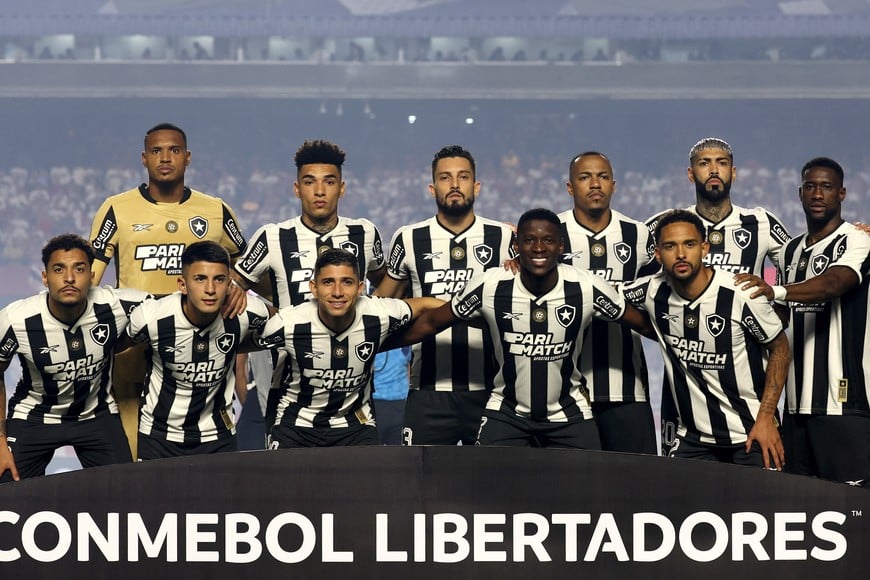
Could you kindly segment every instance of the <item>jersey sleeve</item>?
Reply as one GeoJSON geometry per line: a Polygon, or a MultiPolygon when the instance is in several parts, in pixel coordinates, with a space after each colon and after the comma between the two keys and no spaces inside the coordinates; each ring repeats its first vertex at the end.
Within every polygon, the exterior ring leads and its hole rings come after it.
{"type": "Polygon", "coordinates": [[[242,233],[238,220],[233,211],[227,204],[222,202],[222,230],[221,245],[225,247],[229,253],[231,257],[235,258],[244,252],[247,246],[246,241],[242,233]]]}
{"type": "Polygon", "coordinates": [[[129,316],[134,309],[148,299],[154,296],[144,291],[132,288],[116,288],[109,286],[102,286],[106,289],[114,294],[119,301],[125,313],[129,316]]]}
{"type": "Polygon", "coordinates": [[[387,262],[387,275],[398,280],[408,280],[410,276],[406,262],[407,254],[405,243],[403,230],[399,230],[394,235],[391,244],[389,258],[387,262]]]}
{"type": "Polygon", "coordinates": [[[383,297],[385,298],[365,298],[371,300],[382,308],[388,324],[387,325],[386,336],[400,330],[407,326],[411,320],[412,310],[409,304],[403,300],[383,297]]]}
{"type": "Polygon", "coordinates": [[[252,285],[260,281],[269,269],[269,247],[267,241],[267,226],[262,226],[255,231],[250,243],[244,252],[234,265],[234,269],[238,274],[252,285]]]}
{"type": "Polygon", "coordinates": [[[373,240],[372,245],[371,258],[367,265],[367,271],[371,272],[379,270],[384,266],[386,262],[383,250],[382,238],[378,229],[374,224],[371,224],[373,240]]]}
{"type": "Polygon", "coordinates": [[[868,274],[868,268],[870,268],[870,236],[854,227],[848,234],[838,241],[834,249],[834,256],[837,256],[828,267],[839,266],[847,267],[853,270],[858,276],[858,284],[862,283],[864,279],[868,274]]]}
{"type": "Polygon", "coordinates": [[[615,321],[622,317],[626,308],[626,301],[622,293],[617,290],[601,277],[590,274],[589,277],[592,283],[593,309],[593,316],[610,321],[615,321]]]}
{"type": "MultiPolygon", "coordinates": [[[[451,300],[451,308],[455,316],[460,319],[467,320],[480,316],[483,303],[484,288],[486,281],[489,277],[487,272],[481,275],[474,276],[460,293],[454,296],[451,300]]],[[[490,270],[490,272],[499,272],[499,270],[490,270]]]]}
{"type": "Polygon", "coordinates": [[[19,347],[19,342],[16,336],[8,315],[8,309],[6,308],[0,310],[0,362],[5,363],[9,363],[17,352],[19,347]]]}
{"type": "Polygon", "coordinates": [[[103,262],[109,263],[116,252],[117,246],[117,237],[119,228],[111,198],[105,200],[98,210],[93,220],[90,235],[90,240],[95,253],[95,258],[103,262]]]}
{"type": "Polygon", "coordinates": [[[777,337],[783,329],[781,321],[769,302],[763,295],[753,299],[749,298],[749,290],[744,295],[744,302],[739,323],[746,330],[748,334],[761,344],[767,344],[777,337]]]}
{"type": "Polygon", "coordinates": [[[269,318],[269,312],[267,307],[264,302],[257,297],[249,295],[244,315],[248,317],[248,334],[256,336],[260,333],[265,326],[269,318]]]}
{"type": "Polygon", "coordinates": [[[270,318],[266,322],[260,330],[254,334],[254,341],[259,347],[272,349],[284,347],[286,343],[286,337],[285,337],[287,321],[292,315],[293,307],[288,307],[281,310],[270,318]]]}
{"type": "Polygon", "coordinates": [[[129,316],[130,321],[127,327],[127,333],[134,343],[142,343],[149,342],[150,338],[148,328],[148,323],[154,316],[154,311],[156,304],[156,299],[149,299],[132,309],[129,316]]]}
{"type": "Polygon", "coordinates": [[[765,211],[769,227],[769,244],[767,256],[777,269],[777,277],[778,283],[781,279],[781,265],[780,261],[785,244],[792,238],[780,220],[775,216],[769,212],[765,211]]]}

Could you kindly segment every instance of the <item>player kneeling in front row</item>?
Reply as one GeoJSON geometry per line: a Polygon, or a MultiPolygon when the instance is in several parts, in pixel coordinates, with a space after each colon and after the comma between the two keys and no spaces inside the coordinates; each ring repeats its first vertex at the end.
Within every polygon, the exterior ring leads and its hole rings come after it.
{"type": "Polygon", "coordinates": [[[128,462],[132,460],[111,389],[113,349],[128,323],[127,311],[148,296],[137,290],[92,287],[93,249],[87,241],[73,234],[64,234],[51,239],[42,251],[43,270],[42,279],[47,291],[12,303],[0,311],[0,482],[43,475],[56,449],[66,445],[73,446],[83,466],[88,467],[128,462]],[[17,352],[24,374],[10,402],[8,425],[6,421],[6,391],[4,373],[17,352]]]}
{"type": "Polygon", "coordinates": [[[230,283],[230,255],[217,242],[205,241],[192,244],[181,253],[182,275],[178,280],[179,291],[159,299],[146,301],[131,313],[128,334],[134,343],[147,343],[150,347],[149,373],[139,422],[138,455],[141,460],[232,451],[237,450],[234,421],[233,400],[235,385],[235,357],[242,343],[265,324],[269,314],[264,302],[250,298],[245,309],[233,318],[222,318],[221,309],[227,299],[230,283]]]}
{"type": "Polygon", "coordinates": [[[259,345],[278,349],[277,375],[280,379],[280,393],[276,420],[270,435],[270,448],[339,446],[380,444],[371,399],[373,366],[376,354],[387,337],[403,327],[424,309],[438,306],[444,302],[435,298],[391,299],[365,296],[357,258],[349,252],[341,249],[329,249],[319,256],[309,286],[314,300],[293,307],[283,308],[267,322],[259,345]]]}

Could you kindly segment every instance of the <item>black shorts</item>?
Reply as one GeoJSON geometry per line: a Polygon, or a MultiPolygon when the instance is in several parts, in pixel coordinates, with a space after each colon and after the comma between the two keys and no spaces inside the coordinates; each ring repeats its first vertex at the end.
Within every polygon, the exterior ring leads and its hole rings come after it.
{"type": "Polygon", "coordinates": [[[561,448],[570,448],[594,450],[601,450],[601,444],[595,419],[584,419],[566,422],[555,422],[537,421],[486,409],[481,420],[477,444],[484,446],[507,446],[561,448]]]}
{"type": "Polygon", "coordinates": [[[654,421],[651,407],[649,402],[592,402],[593,414],[598,426],[602,449],[609,451],[658,455],[658,447],[656,439],[654,421]]]}
{"type": "Polygon", "coordinates": [[[855,415],[834,416],[793,414],[785,413],[783,427],[783,442],[785,446],[786,458],[785,470],[790,473],[806,475],[870,488],[870,417],[855,415]]]}
{"type": "Polygon", "coordinates": [[[410,390],[406,401],[402,441],[403,445],[455,445],[460,442],[464,445],[472,445],[476,442],[482,414],[490,395],[490,391],[448,391],[410,390]]]}
{"type": "Polygon", "coordinates": [[[759,467],[764,467],[764,460],[760,445],[754,440],[748,454],[744,444],[721,446],[703,444],[677,435],[666,456],[686,459],[690,459],[759,467]]]}
{"type": "Polygon", "coordinates": [[[147,435],[140,432],[138,436],[138,457],[139,461],[185,456],[200,455],[238,451],[237,439],[235,435],[225,438],[203,443],[180,443],[168,441],[151,435],[147,435]]]}
{"type": "Polygon", "coordinates": [[[279,425],[273,427],[269,442],[269,449],[346,446],[380,445],[377,428],[372,425],[355,424],[347,427],[320,427],[310,428],[279,425]]]}
{"type": "MultiPolygon", "coordinates": [[[[58,448],[69,445],[73,447],[83,467],[87,468],[97,466],[133,462],[130,450],[119,415],[106,412],[99,414],[92,419],[83,421],[69,421],[49,425],[21,419],[10,419],[7,423],[7,440],[12,453],[21,479],[44,475],[47,466],[58,448]]],[[[0,477],[0,481],[11,481],[11,474],[7,472],[0,477]]]]}

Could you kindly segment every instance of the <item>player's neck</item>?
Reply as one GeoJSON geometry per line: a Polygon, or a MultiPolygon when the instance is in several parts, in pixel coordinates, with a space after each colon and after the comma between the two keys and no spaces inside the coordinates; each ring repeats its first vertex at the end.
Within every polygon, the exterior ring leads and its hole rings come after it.
{"type": "Polygon", "coordinates": [[[687,300],[693,300],[699,297],[708,287],[713,276],[713,270],[702,264],[701,268],[695,276],[687,280],[675,280],[671,278],[669,281],[674,290],[683,298],[687,300]]]}
{"type": "Polygon", "coordinates": [[[345,315],[339,317],[333,316],[323,312],[322,309],[318,308],[318,316],[323,324],[331,331],[337,334],[340,334],[349,328],[355,319],[355,308],[351,308],[345,315]]]}
{"type": "Polygon", "coordinates": [[[823,222],[812,221],[807,218],[807,244],[812,245],[828,236],[838,228],[845,220],[838,214],[823,222]]]}
{"type": "Polygon", "coordinates": [[[185,191],[185,186],[183,181],[168,183],[161,183],[149,182],[147,189],[150,196],[157,202],[170,203],[178,203],[183,199],[185,191]]]}
{"type": "Polygon", "coordinates": [[[305,214],[302,214],[301,219],[304,225],[310,229],[320,234],[328,233],[336,227],[338,223],[338,215],[336,214],[323,219],[313,219],[309,216],[305,214]]]}
{"type": "Polygon", "coordinates": [[[695,209],[696,213],[710,222],[717,223],[729,215],[732,210],[732,205],[729,198],[714,202],[697,197],[695,209]]]}
{"type": "Polygon", "coordinates": [[[460,233],[468,229],[475,222],[475,215],[473,211],[468,211],[467,213],[459,215],[452,215],[439,211],[436,217],[438,222],[446,229],[454,233],[460,233]]]}
{"type": "Polygon", "coordinates": [[[87,305],[87,300],[71,305],[67,305],[54,301],[49,297],[47,302],[49,311],[55,319],[69,326],[73,324],[82,316],[86,309],[87,305]]]}
{"type": "Polygon", "coordinates": [[[597,233],[605,229],[610,224],[612,213],[609,207],[600,211],[592,212],[583,212],[575,207],[573,213],[577,222],[586,229],[591,231],[597,233]]]}
{"type": "Polygon", "coordinates": [[[524,270],[520,270],[520,276],[524,287],[531,293],[537,297],[545,295],[555,287],[558,281],[558,271],[555,267],[553,270],[542,276],[534,276],[524,270]]]}
{"type": "Polygon", "coordinates": [[[203,313],[192,307],[186,296],[182,296],[182,310],[189,321],[198,328],[204,328],[208,326],[216,319],[220,316],[220,313],[203,313]]]}

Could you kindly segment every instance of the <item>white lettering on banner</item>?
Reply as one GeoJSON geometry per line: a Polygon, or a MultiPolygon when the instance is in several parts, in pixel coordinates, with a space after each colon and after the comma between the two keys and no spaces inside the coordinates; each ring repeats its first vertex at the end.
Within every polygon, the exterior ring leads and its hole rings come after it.
{"type": "MultiPolygon", "coordinates": [[[[848,517],[843,512],[778,512],[767,515],[755,512],[716,513],[704,511],[689,514],[680,522],[656,512],[633,513],[630,524],[618,522],[613,513],[514,513],[482,513],[467,515],[456,513],[413,513],[411,517],[412,537],[396,533],[390,539],[390,515],[375,514],[375,550],[373,555],[375,562],[428,562],[448,564],[471,560],[475,562],[593,562],[615,558],[619,562],[658,562],[680,554],[694,562],[733,561],[837,561],[846,555],[849,545],[842,529],[848,517]],[[545,545],[551,539],[551,546],[564,545],[564,553],[550,553],[545,545]],[[696,537],[706,538],[696,545],[696,537]]],[[[79,512],[71,522],[64,515],[47,510],[24,516],[12,511],[0,511],[0,562],[27,560],[44,563],[69,558],[75,541],[75,557],[78,562],[121,561],[120,549],[126,536],[128,562],[139,562],[142,548],[145,558],[178,563],[179,544],[184,546],[184,562],[225,562],[243,564],[267,558],[286,564],[305,562],[319,551],[320,562],[355,562],[360,555],[336,543],[335,529],[344,529],[331,512],[312,518],[296,512],[277,513],[267,522],[250,513],[167,513],[149,529],[140,513],[108,513],[101,517],[79,512]],[[282,538],[298,538],[293,545],[281,545],[282,538]],[[11,529],[20,541],[9,542],[11,529]]]]}

